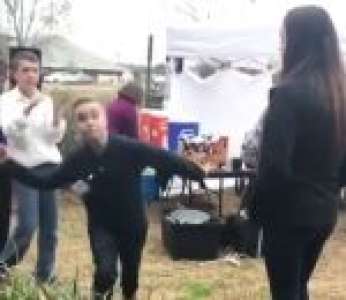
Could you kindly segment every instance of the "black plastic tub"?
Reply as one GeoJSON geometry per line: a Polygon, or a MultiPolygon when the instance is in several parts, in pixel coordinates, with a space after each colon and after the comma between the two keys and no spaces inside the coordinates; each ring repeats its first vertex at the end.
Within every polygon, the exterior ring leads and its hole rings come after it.
{"type": "Polygon", "coordinates": [[[161,222],[161,232],[163,244],[170,256],[174,259],[208,260],[216,259],[218,256],[221,245],[221,236],[224,226],[219,219],[213,219],[209,222],[204,224],[180,224],[171,222],[166,218],[166,214],[163,214],[161,222]]]}

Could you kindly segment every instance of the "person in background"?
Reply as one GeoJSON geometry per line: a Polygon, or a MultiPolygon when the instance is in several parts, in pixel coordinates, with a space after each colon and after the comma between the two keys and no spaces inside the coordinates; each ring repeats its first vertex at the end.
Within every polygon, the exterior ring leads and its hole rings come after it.
{"type": "Polygon", "coordinates": [[[113,100],[109,106],[107,112],[108,123],[109,129],[110,134],[119,134],[131,138],[138,139],[139,134],[138,121],[138,110],[137,108],[141,103],[143,96],[143,90],[135,82],[131,81],[122,87],[118,93],[118,98],[113,100]]]}
{"type": "Polygon", "coordinates": [[[255,125],[252,129],[245,133],[244,139],[241,145],[241,158],[247,168],[253,169],[257,169],[260,152],[260,147],[262,135],[264,118],[265,118],[266,111],[264,111],[255,125]]]}
{"type": "Polygon", "coordinates": [[[109,130],[111,134],[118,134],[126,136],[132,138],[138,139],[138,112],[137,108],[141,103],[143,96],[143,92],[142,88],[138,86],[135,82],[129,82],[123,86],[120,90],[118,94],[118,98],[113,100],[108,109],[108,122],[109,130]]]}
{"type": "MultiPolygon", "coordinates": [[[[241,145],[241,157],[246,166],[251,169],[257,170],[260,153],[262,135],[263,131],[263,127],[265,116],[267,112],[267,106],[260,116],[254,127],[245,133],[243,141],[241,145]]],[[[279,82],[280,76],[280,72],[273,72],[272,79],[273,87],[279,82]]],[[[269,99],[271,98],[271,94],[273,90],[272,88],[269,92],[269,99]]]]}
{"type": "Polygon", "coordinates": [[[41,188],[55,188],[74,183],[79,185],[79,191],[84,200],[88,218],[88,231],[95,270],[93,288],[93,299],[111,299],[114,284],[117,278],[117,260],[119,256],[122,268],[121,277],[122,290],[124,299],[136,299],[136,293],[138,286],[139,269],[147,230],[147,222],[145,206],[140,189],[140,176],[143,168],[149,166],[158,170],[161,186],[164,187],[171,175],[178,175],[203,183],[204,171],[193,163],[165,150],[158,149],[123,136],[109,134],[105,109],[100,103],[88,98],[81,98],[74,104],[73,113],[76,130],[79,137],[80,146],[73,154],[69,155],[59,168],[52,173],[46,173],[40,176],[29,170],[12,163],[8,163],[13,176],[27,184],[33,185],[41,188]]]}
{"type": "Polygon", "coordinates": [[[263,227],[265,263],[273,300],[309,300],[308,283],[322,250],[333,230],[337,219],[337,205],[340,191],[339,174],[344,159],[346,146],[346,113],[345,72],[340,53],[337,35],[331,18],[324,9],[316,6],[302,6],[290,10],[284,18],[282,33],[282,68],[278,84],[272,89],[269,105],[264,122],[259,162],[255,190],[255,216],[263,227]]]}
{"type": "MultiPolygon", "coordinates": [[[[15,88],[3,94],[0,101],[0,125],[7,140],[7,155],[12,159],[39,172],[52,168],[61,162],[61,156],[56,144],[62,139],[66,126],[65,121],[57,116],[53,109],[53,103],[51,98],[41,93],[38,88],[40,69],[39,59],[36,54],[30,51],[24,50],[16,53],[13,58],[11,65],[16,83],[15,88]]],[[[38,247],[38,257],[35,275],[39,282],[49,282],[55,278],[55,255],[57,243],[57,207],[53,191],[38,191],[13,179],[12,188],[18,206],[17,213],[17,224],[5,247],[0,255],[0,261],[8,267],[12,266],[20,262],[28,249],[36,227],[39,226],[38,247]]],[[[3,275],[7,271],[2,267],[0,271],[3,275]]]]}
{"type": "MultiPolygon", "coordinates": [[[[7,240],[9,228],[10,220],[11,200],[10,202],[11,193],[10,182],[9,178],[6,174],[0,164],[0,252],[1,252],[7,240]]],[[[7,65],[4,60],[0,59],[0,96],[3,92],[4,88],[7,77],[7,65]]],[[[6,155],[5,151],[6,143],[6,139],[0,126],[0,163],[4,159],[6,155]]],[[[3,277],[0,271],[0,281],[3,277]]]]}

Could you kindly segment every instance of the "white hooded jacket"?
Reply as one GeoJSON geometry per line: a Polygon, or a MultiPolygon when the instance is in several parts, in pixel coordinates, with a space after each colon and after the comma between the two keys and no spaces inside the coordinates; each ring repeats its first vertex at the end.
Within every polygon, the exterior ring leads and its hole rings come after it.
{"type": "Polygon", "coordinates": [[[37,97],[38,104],[34,107],[28,116],[24,116],[24,110],[32,103],[32,99],[26,97],[16,88],[15,88],[1,95],[0,104],[0,125],[4,134],[7,139],[7,145],[8,156],[26,167],[34,167],[44,163],[52,163],[56,164],[61,163],[62,158],[57,146],[63,137],[66,129],[66,120],[61,120],[57,126],[53,126],[53,102],[50,97],[37,91],[33,97],[37,97]]]}

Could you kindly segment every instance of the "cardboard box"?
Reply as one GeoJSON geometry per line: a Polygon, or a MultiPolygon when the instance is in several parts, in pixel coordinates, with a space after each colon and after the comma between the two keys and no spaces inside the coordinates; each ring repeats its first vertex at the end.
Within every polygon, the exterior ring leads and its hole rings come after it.
{"type": "Polygon", "coordinates": [[[229,147],[228,137],[223,136],[216,138],[210,138],[212,137],[194,139],[186,140],[182,140],[182,155],[187,158],[198,164],[203,168],[207,170],[217,169],[226,165],[228,155],[229,147]]]}

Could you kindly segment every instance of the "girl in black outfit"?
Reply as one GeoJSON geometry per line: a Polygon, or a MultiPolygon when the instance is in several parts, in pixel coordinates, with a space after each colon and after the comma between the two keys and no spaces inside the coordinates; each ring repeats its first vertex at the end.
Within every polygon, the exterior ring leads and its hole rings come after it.
{"type": "Polygon", "coordinates": [[[264,232],[265,261],[273,300],[308,300],[307,284],[326,241],[333,230],[337,217],[337,206],[339,194],[339,172],[344,155],[346,133],[345,126],[345,101],[344,70],[341,60],[337,37],[332,21],[324,9],[314,6],[304,6],[290,10],[284,20],[282,36],[283,50],[283,64],[279,82],[271,92],[269,108],[265,119],[257,181],[255,192],[255,215],[263,226],[264,232]]]}

